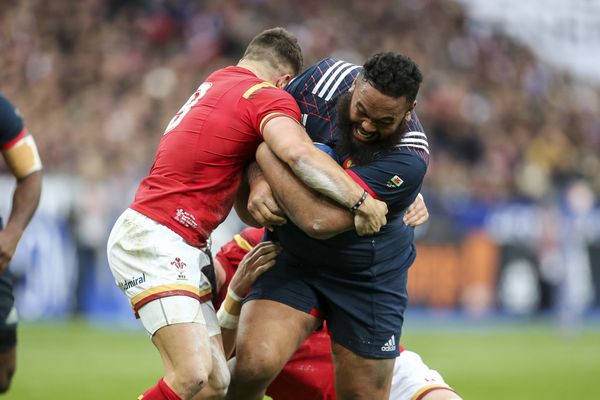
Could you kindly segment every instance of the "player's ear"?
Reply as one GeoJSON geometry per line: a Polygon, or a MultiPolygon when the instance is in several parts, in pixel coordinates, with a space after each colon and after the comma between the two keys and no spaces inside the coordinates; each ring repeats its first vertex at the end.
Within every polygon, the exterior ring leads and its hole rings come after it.
{"type": "Polygon", "coordinates": [[[292,77],[292,75],[290,74],[287,74],[280,76],[277,80],[275,84],[278,88],[283,89],[284,89],[287,84],[291,81],[292,77]]]}
{"type": "Polygon", "coordinates": [[[416,107],[417,103],[416,99],[409,108],[405,114],[405,117],[406,121],[410,121],[411,120],[412,112],[416,107]]]}

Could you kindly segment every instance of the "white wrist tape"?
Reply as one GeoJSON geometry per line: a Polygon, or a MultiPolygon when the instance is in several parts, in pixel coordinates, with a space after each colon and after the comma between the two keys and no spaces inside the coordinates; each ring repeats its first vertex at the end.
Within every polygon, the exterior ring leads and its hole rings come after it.
{"type": "Polygon", "coordinates": [[[243,300],[243,298],[236,294],[231,288],[232,287],[228,287],[227,294],[227,296],[232,297],[230,298],[236,302],[241,303],[243,300]]]}
{"type": "Polygon", "coordinates": [[[226,311],[224,307],[221,307],[217,312],[217,317],[220,328],[230,329],[232,330],[237,328],[239,321],[239,316],[233,315],[226,311]]]}
{"type": "Polygon", "coordinates": [[[235,303],[234,309],[239,313],[239,308],[240,304],[244,299],[238,295],[230,288],[228,288],[227,295],[221,306],[217,312],[217,317],[220,327],[227,329],[236,329],[238,325],[239,319],[239,315],[234,315],[228,311],[235,303]]]}

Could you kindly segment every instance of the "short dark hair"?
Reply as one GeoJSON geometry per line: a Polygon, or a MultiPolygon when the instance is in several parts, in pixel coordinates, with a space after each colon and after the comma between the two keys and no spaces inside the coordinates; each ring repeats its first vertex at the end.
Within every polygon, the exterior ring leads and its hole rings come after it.
{"type": "Polygon", "coordinates": [[[418,66],[413,60],[408,57],[398,53],[388,52],[374,54],[365,62],[363,70],[361,74],[364,80],[368,82],[376,89],[385,95],[396,98],[405,97],[411,103],[415,101],[421,83],[423,78],[418,66]]]}
{"type": "Polygon", "coordinates": [[[296,37],[285,29],[280,27],[276,27],[264,31],[254,37],[248,46],[244,54],[244,59],[259,61],[269,61],[272,67],[276,69],[280,69],[284,67],[290,68],[295,76],[301,71],[303,64],[303,60],[302,51],[299,45],[296,37]]]}

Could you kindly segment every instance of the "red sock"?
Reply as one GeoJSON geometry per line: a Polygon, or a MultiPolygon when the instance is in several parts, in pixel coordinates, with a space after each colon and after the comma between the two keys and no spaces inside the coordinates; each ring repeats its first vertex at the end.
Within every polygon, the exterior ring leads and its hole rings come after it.
{"type": "Polygon", "coordinates": [[[142,394],[137,400],[181,400],[181,398],[169,387],[162,377],[157,384],[142,394]]]}

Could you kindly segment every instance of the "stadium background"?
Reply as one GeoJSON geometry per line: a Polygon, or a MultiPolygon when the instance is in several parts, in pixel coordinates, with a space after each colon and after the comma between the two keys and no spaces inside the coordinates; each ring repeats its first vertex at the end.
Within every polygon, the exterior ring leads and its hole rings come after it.
{"type": "MultiPolygon", "coordinates": [[[[432,159],[423,190],[432,220],[417,231],[419,255],[410,275],[410,305],[403,339],[468,399],[597,399],[591,380],[600,375],[600,210],[597,199],[600,184],[600,0],[548,1],[421,0],[319,1],[64,0],[0,2],[0,91],[18,106],[37,142],[46,168],[42,203],[19,247],[11,267],[17,279],[17,304],[22,320],[18,371],[10,399],[131,398],[160,375],[158,358],[130,314],[129,307],[116,288],[106,264],[105,241],[112,223],[132,198],[138,179],[147,172],[164,125],[211,70],[237,62],[250,38],[264,28],[281,25],[296,33],[303,47],[306,66],[329,54],[359,64],[374,52],[392,50],[408,54],[420,65],[425,76],[417,110],[429,136],[432,159]]],[[[6,216],[13,180],[0,169],[0,214],[6,216]]],[[[216,248],[241,226],[232,216],[214,236],[216,248]]]]}

